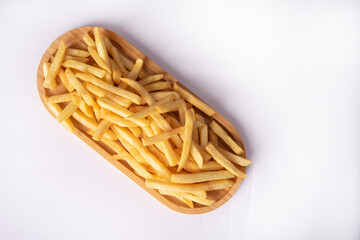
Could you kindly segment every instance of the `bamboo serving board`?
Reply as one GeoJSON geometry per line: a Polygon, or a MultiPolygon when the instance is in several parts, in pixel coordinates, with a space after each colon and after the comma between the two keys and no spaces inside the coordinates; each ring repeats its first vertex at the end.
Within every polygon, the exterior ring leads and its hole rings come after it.
{"type": "MultiPolygon", "coordinates": [[[[131,167],[125,161],[113,160],[109,158],[114,152],[105,145],[100,142],[94,141],[86,132],[88,129],[73,119],[75,130],[75,135],[83,141],[119,170],[125,174],[156,199],[166,206],[175,211],[186,214],[199,214],[211,211],[221,206],[231,198],[239,187],[243,179],[234,177],[235,184],[229,189],[220,190],[207,192],[208,198],[217,201],[209,206],[205,206],[195,203],[193,209],[190,208],[176,198],[159,194],[157,190],[152,189],[145,187],[145,180],[139,176],[135,174],[131,167]]],[[[44,102],[43,97],[62,93],[66,92],[66,88],[62,84],[57,77],[58,87],[54,90],[44,89],[42,85],[44,78],[42,68],[43,62],[49,62],[50,57],[55,53],[61,39],[65,41],[67,47],[72,47],[86,50],[87,46],[82,38],[85,33],[89,33],[92,37],[92,33],[93,26],[86,26],[73,29],[65,33],[55,40],[48,48],[42,57],[38,68],[37,77],[37,86],[40,97],[43,104],[49,113],[55,118],[54,114],[52,113],[44,102]]],[[[113,44],[130,59],[134,61],[137,57],[144,60],[143,68],[147,74],[164,74],[164,79],[177,83],[181,86],[190,91],[190,90],[180,83],[173,77],[163,69],[152,61],[127,41],[116,33],[104,28],[99,28],[102,34],[112,40],[113,44]]],[[[218,121],[244,150],[243,157],[246,157],[244,145],[240,136],[232,124],[217,112],[211,117],[218,121]]],[[[246,167],[239,167],[244,173],[246,167]]],[[[59,104],[63,108],[65,105],[59,104]]]]}

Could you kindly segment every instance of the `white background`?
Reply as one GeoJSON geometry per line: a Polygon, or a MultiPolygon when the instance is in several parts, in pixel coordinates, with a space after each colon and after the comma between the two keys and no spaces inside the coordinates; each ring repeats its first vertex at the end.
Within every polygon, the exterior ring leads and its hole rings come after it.
{"type": "Polygon", "coordinates": [[[0,7],[0,213],[0,240],[21,239],[88,239],[247,239],[360,239],[360,36],[360,1],[333,1],[308,0],[302,1],[129,1],[77,1],[73,0],[51,1],[20,1],[0,0],[0,7]],[[44,109],[37,94],[36,73],[41,56],[54,39],[66,31],[84,25],[96,25],[107,28],[121,35],[204,99],[233,123],[243,138],[249,158],[254,162],[247,170],[248,176],[232,199],[222,207],[210,213],[194,216],[179,214],[163,206],[83,143],[65,130],[44,109]]]}

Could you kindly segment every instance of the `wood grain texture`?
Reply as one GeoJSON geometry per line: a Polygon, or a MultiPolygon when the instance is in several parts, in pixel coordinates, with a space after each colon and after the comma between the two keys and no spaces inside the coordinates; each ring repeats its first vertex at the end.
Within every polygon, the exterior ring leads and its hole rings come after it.
{"type": "MultiPolygon", "coordinates": [[[[199,214],[211,211],[221,206],[231,198],[239,187],[242,181],[242,178],[234,178],[235,184],[229,189],[208,192],[208,198],[216,201],[213,205],[205,206],[195,203],[195,208],[191,209],[176,198],[159,194],[157,190],[146,188],[144,179],[135,174],[131,167],[124,161],[112,160],[108,157],[115,153],[105,145],[100,142],[96,142],[86,133],[87,129],[75,120],[72,119],[76,129],[74,134],[83,141],[113,165],[130,178],[146,191],[163,204],[173,210],[181,213],[190,214],[199,214]]],[[[66,88],[57,77],[56,81],[58,84],[58,88],[54,90],[44,89],[42,85],[44,78],[42,70],[42,66],[44,62],[48,62],[51,56],[55,53],[61,39],[65,41],[67,47],[86,49],[87,46],[82,39],[83,34],[88,33],[93,36],[92,32],[93,26],[87,26],[74,29],[63,34],[50,45],[42,57],[38,68],[37,77],[37,87],[42,102],[49,113],[55,118],[55,117],[44,102],[43,97],[66,92],[66,88]]],[[[144,61],[144,69],[147,74],[156,74],[160,73],[164,74],[164,79],[168,80],[172,82],[176,82],[181,86],[190,91],[167,72],[152,61],[127,41],[117,34],[107,29],[100,28],[101,33],[111,39],[114,45],[120,49],[120,51],[133,61],[137,58],[142,58],[144,61]]],[[[246,157],[244,145],[240,136],[232,124],[228,120],[218,113],[215,113],[212,118],[218,121],[244,150],[243,157],[246,157]]],[[[239,167],[245,173],[245,167],[239,167]]],[[[66,105],[60,104],[62,108],[66,105]]]]}

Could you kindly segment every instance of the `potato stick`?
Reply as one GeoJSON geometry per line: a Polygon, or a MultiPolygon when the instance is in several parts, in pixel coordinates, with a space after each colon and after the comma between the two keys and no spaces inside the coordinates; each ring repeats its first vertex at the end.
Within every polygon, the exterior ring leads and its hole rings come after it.
{"type": "Polygon", "coordinates": [[[154,92],[154,91],[170,89],[171,87],[171,83],[168,81],[160,81],[158,82],[154,82],[156,83],[149,84],[143,87],[149,92],[154,92]]]}
{"type": "Polygon", "coordinates": [[[129,109],[131,112],[135,113],[143,110],[147,108],[146,106],[132,105],[134,106],[130,106],[129,109]]]}
{"type": "Polygon", "coordinates": [[[193,128],[193,120],[191,114],[191,113],[188,109],[185,113],[185,126],[182,152],[181,155],[177,172],[179,172],[184,166],[188,160],[190,152],[191,145],[192,139],[191,140],[193,128]]]}
{"type": "Polygon", "coordinates": [[[234,165],[223,155],[216,149],[216,147],[211,144],[211,141],[205,148],[208,152],[214,159],[216,161],[226,169],[238,177],[242,178],[246,178],[247,176],[234,165]]]}
{"type": "Polygon", "coordinates": [[[74,60],[80,62],[87,63],[91,60],[88,58],[77,57],[75,56],[66,55],[65,54],[64,59],[63,61],[72,60],[74,60]]]}
{"type": "MultiPolygon", "coordinates": [[[[199,139],[200,145],[203,149],[208,143],[208,127],[207,125],[203,125],[205,126],[199,128],[198,130],[199,134],[199,139]]],[[[196,114],[196,117],[198,121],[205,123],[205,121],[204,117],[198,114],[196,114]]]]}
{"type": "Polygon", "coordinates": [[[214,146],[219,146],[218,142],[218,138],[216,134],[210,129],[208,129],[209,133],[209,140],[212,142],[214,146]]]}
{"type": "Polygon", "coordinates": [[[149,94],[157,101],[166,96],[173,94],[175,95],[175,98],[173,99],[180,99],[180,97],[176,92],[172,91],[161,91],[157,92],[153,92],[149,94]]]}
{"type": "MultiPolygon", "coordinates": [[[[79,109],[72,114],[73,118],[86,127],[91,130],[95,132],[98,125],[98,123],[93,119],[86,117],[79,109]]],[[[109,130],[104,134],[105,139],[106,138],[112,140],[117,140],[117,138],[113,132],[109,130]]]]}
{"type": "Polygon", "coordinates": [[[152,166],[159,176],[161,176],[167,179],[170,179],[171,172],[149,151],[146,147],[142,145],[141,141],[134,136],[130,131],[126,129],[115,125],[113,128],[118,134],[131,144],[147,159],[148,163],[152,166]]]}
{"type": "MultiPolygon", "coordinates": [[[[193,202],[190,200],[184,197],[187,193],[182,193],[166,191],[159,190],[159,193],[163,195],[166,195],[175,197],[179,199],[191,208],[194,208],[193,202]]],[[[190,193],[189,195],[191,195],[190,193]]]]}
{"type": "Polygon", "coordinates": [[[66,47],[65,46],[65,42],[62,40],[61,40],[55,56],[49,68],[49,70],[47,74],[43,83],[43,87],[48,88],[55,79],[58,73],[64,58],[65,54],[66,47]]]}
{"type": "Polygon", "coordinates": [[[71,48],[67,48],[65,52],[66,55],[74,56],[78,57],[85,58],[90,56],[89,52],[83,50],[71,48]]]}
{"type": "Polygon", "coordinates": [[[97,141],[100,141],[105,133],[109,128],[112,124],[113,123],[105,119],[103,119],[98,126],[93,136],[93,139],[97,141]]]}
{"type": "Polygon", "coordinates": [[[236,176],[230,172],[226,170],[221,170],[219,171],[215,171],[198,173],[184,174],[173,174],[171,177],[171,182],[178,183],[193,183],[209,181],[216,180],[224,179],[233,178],[236,176]]]}
{"type": "MultiPolygon", "coordinates": [[[[58,104],[54,103],[47,103],[47,105],[52,113],[57,117],[62,111],[61,107],[58,104]]],[[[64,127],[68,130],[73,133],[75,132],[75,128],[71,120],[72,119],[67,118],[67,119],[61,122],[64,127]]]]}
{"type": "Polygon", "coordinates": [[[185,107],[187,106],[182,106],[178,109],[179,115],[179,120],[182,125],[186,124],[185,123],[185,112],[187,108],[185,107]]]}
{"type": "Polygon", "coordinates": [[[183,99],[179,99],[171,102],[166,103],[156,106],[156,110],[160,113],[162,114],[165,113],[177,110],[180,106],[185,105],[185,101],[183,99]]]}
{"type": "Polygon", "coordinates": [[[130,121],[126,120],[122,117],[118,115],[111,112],[106,112],[103,116],[104,119],[108,119],[107,120],[112,122],[112,123],[117,125],[121,127],[135,127],[138,125],[130,121]]]}
{"type": "Polygon", "coordinates": [[[121,79],[122,75],[120,70],[116,62],[111,58],[110,57],[110,62],[112,74],[113,81],[117,84],[119,85],[121,82],[122,84],[121,79]]]}
{"type": "Polygon", "coordinates": [[[136,138],[139,138],[141,134],[141,129],[138,127],[129,127],[129,130],[133,133],[136,138]]]}
{"type": "Polygon", "coordinates": [[[128,78],[121,78],[121,80],[132,88],[138,93],[139,93],[149,106],[154,104],[155,102],[154,98],[147,92],[143,86],[136,81],[128,78]]]}
{"type": "Polygon", "coordinates": [[[68,60],[64,62],[63,62],[62,66],[66,68],[72,68],[78,70],[82,72],[88,73],[100,78],[102,78],[105,76],[106,72],[106,71],[97,67],[94,67],[89,65],[85,63],[80,62],[73,60],[68,60]]]}
{"type": "Polygon", "coordinates": [[[124,98],[114,94],[103,89],[88,82],[84,82],[86,83],[84,85],[86,89],[95,95],[99,97],[104,97],[108,98],[118,104],[124,107],[128,108],[132,103],[129,99],[124,98]]]}
{"type": "Polygon", "coordinates": [[[144,86],[149,84],[160,80],[163,79],[164,75],[163,77],[163,74],[154,74],[156,75],[152,75],[145,78],[139,81],[138,80],[139,84],[140,84],[144,86]]]}
{"type": "Polygon", "coordinates": [[[150,106],[143,110],[132,115],[127,118],[130,119],[139,119],[144,118],[149,115],[156,110],[155,109],[156,106],[170,101],[173,100],[174,96],[175,95],[169,95],[156,102],[150,106]]]}
{"type": "Polygon", "coordinates": [[[94,118],[94,113],[91,107],[90,107],[86,104],[84,100],[80,99],[79,108],[86,116],[90,118],[94,118]]]}
{"type": "Polygon", "coordinates": [[[62,81],[66,88],[69,92],[73,92],[74,91],[74,87],[70,84],[68,79],[67,78],[63,69],[61,68],[60,67],[58,75],[61,81],[62,81]]]}
{"type": "MultiPolygon", "coordinates": [[[[123,55],[121,55],[124,63],[124,65],[130,72],[133,69],[134,63],[123,55]]],[[[142,79],[146,77],[146,75],[144,71],[142,69],[139,74],[139,78],[142,79]]]]}
{"type": "Polygon", "coordinates": [[[189,193],[197,191],[210,191],[224,189],[233,186],[234,182],[230,180],[217,180],[203,183],[191,184],[180,184],[162,181],[156,180],[149,178],[146,181],[146,186],[149,188],[156,189],[164,191],[181,192],[185,192],[189,193]]]}
{"type": "Polygon", "coordinates": [[[148,146],[164,140],[166,140],[170,138],[174,135],[184,132],[184,127],[179,127],[181,128],[176,128],[172,130],[165,132],[159,134],[151,137],[149,137],[142,139],[144,146],[148,146]]]}
{"type": "MultiPolygon", "coordinates": [[[[195,143],[199,144],[200,143],[199,140],[199,135],[197,129],[194,129],[192,132],[192,139],[195,143]]],[[[194,108],[191,108],[189,109],[192,114],[193,121],[195,121],[196,117],[195,118],[195,113],[194,108]]]]}
{"type": "Polygon", "coordinates": [[[94,85],[104,89],[112,93],[120,96],[130,100],[136,104],[139,104],[141,99],[141,97],[140,96],[130,92],[123,89],[118,88],[104,81],[89,74],[83,73],[77,73],[76,76],[82,80],[85,81],[92,83],[94,85]]]}
{"type": "Polygon", "coordinates": [[[136,58],[135,64],[134,64],[132,69],[129,74],[128,72],[127,78],[134,80],[138,79],[136,78],[138,77],[143,65],[143,60],[139,58],[137,60],[136,58]]]}
{"type": "Polygon", "coordinates": [[[96,49],[101,59],[105,62],[108,67],[109,65],[109,59],[108,55],[104,42],[104,40],[100,31],[98,27],[95,27],[93,30],[95,39],[96,49]]]}
{"type": "Polygon", "coordinates": [[[169,167],[169,163],[167,159],[163,153],[155,146],[153,145],[149,145],[151,146],[147,146],[147,149],[153,154],[167,167],[169,167]]]}
{"type": "MultiPolygon", "coordinates": [[[[140,176],[146,179],[152,177],[152,175],[139,163],[123,148],[120,145],[113,141],[109,140],[105,138],[102,138],[102,142],[103,142],[108,146],[114,151],[118,154],[122,156],[122,159],[126,161],[140,176]]],[[[116,161],[118,160],[113,160],[116,161]]]]}
{"type": "Polygon", "coordinates": [[[113,57],[115,61],[118,65],[123,76],[126,76],[128,73],[125,67],[123,58],[119,52],[119,50],[115,47],[113,45],[109,39],[105,36],[103,36],[104,43],[108,53],[110,53],[112,57],[113,57]]]}
{"type": "Polygon", "coordinates": [[[85,42],[89,47],[93,47],[95,48],[96,46],[95,41],[90,37],[88,33],[86,33],[83,35],[83,39],[85,42]]]}
{"type": "Polygon", "coordinates": [[[89,106],[93,106],[94,99],[93,101],[93,99],[89,93],[80,82],[69,68],[67,68],[65,72],[66,77],[68,78],[69,82],[76,90],[79,94],[89,106]]]}
{"type": "Polygon", "coordinates": [[[71,92],[73,93],[69,93],[54,95],[49,97],[45,96],[44,99],[46,103],[58,103],[72,101],[74,93],[75,95],[79,95],[75,92],[71,92]]]}
{"type": "Polygon", "coordinates": [[[116,135],[121,143],[125,148],[133,157],[134,159],[144,165],[149,166],[149,164],[146,159],[145,159],[143,155],[141,155],[137,149],[127,141],[119,134],[117,132],[114,128],[113,130],[116,135]]]}
{"type": "MultiPolygon", "coordinates": [[[[52,65],[48,62],[44,62],[43,67],[43,73],[45,79],[47,75],[50,67],[52,65]]],[[[57,88],[57,84],[56,79],[53,81],[52,81],[49,87],[49,89],[53,89],[57,88]]]]}
{"type": "Polygon", "coordinates": [[[167,191],[159,190],[159,193],[163,195],[168,195],[178,197],[179,199],[182,198],[199,203],[203,205],[210,205],[214,203],[215,201],[216,200],[212,200],[200,197],[193,194],[187,193],[171,192],[167,191]]]}
{"type": "Polygon", "coordinates": [[[177,84],[175,83],[173,86],[173,90],[177,92],[181,97],[187,101],[192,104],[200,110],[208,115],[209,116],[213,116],[211,115],[215,114],[215,110],[213,109],[204,102],[186,90],[182,88],[177,84]]]}
{"type": "Polygon", "coordinates": [[[251,161],[247,159],[232,153],[220,147],[217,147],[217,148],[226,158],[235,163],[242,166],[247,166],[251,164],[251,161]]]}
{"type": "MultiPolygon", "coordinates": [[[[162,140],[162,141],[158,143],[160,144],[163,151],[163,152],[168,160],[171,167],[176,166],[179,160],[178,156],[174,151],[170,143],[166,140],[162,140]]],[[[154,120],[151,124],[151,126],[153,130],[154,133],[157,134],[161,133],[161,130],[154,120]]]]}
{"type": "Polygon", "coordinates": [[[111,73],[111,71],[109,67],[107,65],[103,60],[104,59],[101,59],[99,55],[95,49],[91,47],[88,47],[88,52],[89,52],[91,56],[94,60],[101,68],[110,73],[111,73]]]}
{"type": "Polygon", "coordinates": [[[198,173],[204,171],[213,171],[220,170],[225,169],[215,161],[211,161],[205,162],[203,163],[203,167],[200,169],[196,163],[192,161],[188,161],[186,165],[184,167],[185,170],[191,173],[198,173]]]}
{"type": "MultiPolygon", "coordinates": [[[[150,115],[155,121],[162,131],[169,131],[173,129],[171,127],[163,117],[162,115],[155,111],[150,114],[150,115]]],[[[182,148],[183,144],[183,143],[179,136],[175,135],[171,137],[171,140],[177,148],[182,148]]]]}
{"type": "Polygon", "coordinates": [[[241,155],[243,153],[243,149],[230,137],[222,127],[213,120],[209,125],[212,130],[231,148],[237,155],[241,155]]]}
{"type": "Polygon", "coordinates": [[[56,118],[59,122],[62,122],[70,117],[74,111],[76,111],[78,107],[78,105],[73,102],[70,102],[61,112],[56,118]]]}
{"type": "Polygon", "coordinates": [[[132,112],[131,112],[125,108],[115,103],[109,99],[105,98],[100,98],[97,100],[100,106],[119,115],[120,116],[125,118],[128,120],[137,124],[140,126],[144,126],[149,125],[149,123],[147,119],[130,119],[126,118],[126,117],[132,114],[132,112]]]}

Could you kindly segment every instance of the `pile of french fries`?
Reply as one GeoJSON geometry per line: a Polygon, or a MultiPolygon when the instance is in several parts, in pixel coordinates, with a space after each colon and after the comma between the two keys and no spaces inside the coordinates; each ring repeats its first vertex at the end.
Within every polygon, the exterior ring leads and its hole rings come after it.
{"type": "Polygon", "coordinates": [[[190,207],[194,209],[194,202],[203,205],[212,205],[215,201],[207,197],[207,191],[214,191],[232,187],[234,177],[245,178],[246,176],[237,166],[247,166],[252,162],[242,157],[243,150],[211,116],[215,114],[214,110],[201,100],[177,84],[164,79],[163,74],[147,75],[143,67],[143,59],[136,59],[135,64],[117,47],[95,27],[93,31],[93,37],[88,34],[83,35],[83,39],[87,46],[87,50],[71,48],[66,48],[65,43],[62,39],[55,55],[51,57],[50,61],[43,64],[44,81],[42,87],[55,90],[61,81],[67,91],[59,95],[46,96],[44,100],[59,122],[71,132],[75,132],[74,120],[88,128],[87,134],[96,141],[101,141],[115,152],[109,157],[113,160],[126,161],[136,174],[145,179],[147,188],[157,189],[160,194],[176,197],[190,207]],[[68,103],[62,110],[59,103],[68,103]]]}

